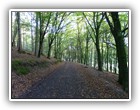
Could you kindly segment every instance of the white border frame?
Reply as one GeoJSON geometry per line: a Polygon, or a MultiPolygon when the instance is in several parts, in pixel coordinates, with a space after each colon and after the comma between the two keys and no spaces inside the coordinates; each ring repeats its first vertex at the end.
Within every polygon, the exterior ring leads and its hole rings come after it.
{"type": "Polygon", "coordinates": [[[130,101],[131,99],[131,10],[129,9],[10,9],[9,12],[9,100],[12,101],[130,101]],[[109,11],[107,12],[112,11],[110,12],[114,11],[118,11],[118,12],[122,11],[129,12],[129,28],[128,26],[129,30],[129,46],[128,44],[129,48],[129,64],[128,62],[129,66],[128,64],[129,68],[129,99],[11,99],[11,19],[12,21],[11,12],[13,11],[26,11],[24,12],[29,11],[88,11],[86,12],[91,11],[109,11]]]}

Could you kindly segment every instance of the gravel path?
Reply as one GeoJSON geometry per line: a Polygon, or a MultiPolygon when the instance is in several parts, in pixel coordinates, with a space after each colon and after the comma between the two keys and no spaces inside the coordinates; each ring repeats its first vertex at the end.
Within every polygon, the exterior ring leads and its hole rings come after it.
{"type": "Polygon", "coordinates": [[[42,80],[38,82],[25,93],[20,96],[19,98],[28,99],[58,99],[56,98],[63,99],[75,99],[86,98],[90,98],[89,95],[90,94],[91,94],[93,98],[95,94],[96,96],[98,95],[93,93],[95,92],[89,93],[85,83],[83,79],[76,68],[76,65],[74,63],[66,62],[65,62],[63,66],[57,69],[47,77],[43,78],[42,80]]]}

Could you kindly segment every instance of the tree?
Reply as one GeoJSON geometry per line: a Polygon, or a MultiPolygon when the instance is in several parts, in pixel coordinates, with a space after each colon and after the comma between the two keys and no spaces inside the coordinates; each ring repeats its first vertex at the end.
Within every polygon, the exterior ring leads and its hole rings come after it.
{"type": "Polygon", "coordinates": [[[89,54],[88,56],[89,50],[89,46],[88,48],[89,42],[89,40],[88,29],[86,35],[87,33],[86,37],[86,41],[85,52],[84,64],[88,65],[88,58],[89,54]]]}
{"type": "Polygon", "coordinates": [[[79,63],[83,63],[83,55],[82,42],[82,37],[80,36],[82,36],[80,32],[81,28],[79,25],[79,21],[77,21],[77,45],[78,57],[78,61],[79,63]]]}
{"type": "Polygon", "coordinates": [[[16,18],[14,22],[14,26],[13,24],[14,28],[14,30],[12,38],[12,47],[15,47],[15,39],[17,35],[18,30],[17,27],[17,13],[15,11],[16,18]]]}
{"type": "Polygon", "coordinates": [[[97,52],[98,60],[98,70],[102,71],[102,63],[100,50],[99,39],[99,33],[101,24],[104,18],[104,14],[102,13],[97,12],[93,12],[93,20],[92,25],[90,22],[87,18],[85,14],[83,13],[84,16],[87,22],[90,26],[94,34],[95,38],[95,41],[93,38],[92,36],[93,41],[95,44],[97,52]]]}
{"type": "Polygon", "coordinates": [[[44,19],[42,15],[44,13],[39,12],[40,28],[40,35],[39,44],[38,57],[40,57],[43,44],[44,37],[46,33],[48,26],[50,22],[52,12],[49,12],[47,15],[47,22],[44,30],[43,22],[44,24],[44,19]]]}
{"type": "Polygon", "coordinates": [[[49,46],[47,57],[50,58],[51,50],[53,42],[55,41],[55,49],[54,53],[55,53],[54,57],[57,58],[57,50],[56,52],[57,48],[56,50],[57,45],[56,47],[57,41],[56,43],[57,39],[56,38],[63,28],[67,26],[70,22],[65,25],[61,25],[63,24],[66,17],[67,15],[67,17],[72,13],[62,12],[57,12],[55,13],[54,14],[54,19],[53,17],[54,20],[52,22],[51,32],[48,37],[48,48],[49,46]]]}
{"type": "Polygon", "coordinates": [[[37,56],[38,48],[38,35],[39,37],[38,30],[38,21],[39,23],[38,16],[38,12],[34,13],[36,14],[36,22],[35,35],[35,50],[34,55],[37,56]]]}
{"type": "Polygon", "coordinates": [[[35,56],[40,57],[42,54],[47,56],[48,58],[53,57],[60,60],[76,62],[81,63],[92,66],[96,68],[101,71],[106,70],[112,72],[119,73],[119,77],[118,79],[119,83],[123,85],[124,88],[127,92],[128,88],[128,78],[129,78],[127,65],[128,61],[128,42],[127,44],[128,36],[128,17],[126,12],[105,12],[65,12],[15,12],[16,17],[12,16],[14,20],[12,26],[12,45],[14,46],[16,41],[17,43],[18,51],[24,50],[30,52],[34,51],[35,56]],[[35,38],[33,35],[35,32],[35,38]]]}
{"type": "Polygon", "coordinates": [[[59,16],[58,12],[57,12],[53,14],[53,18],[51,19],[53,19],[52,24],[51,31],[50,29],[51,33],[49,33],[48,38],[48,50],[47,57],[50,58],[51,51],[52,45],[52,44],[55,38],[57,33],[56,32],[57,24],[58,14],[59,16]]]}
{"type": "Polygon", "coordinates": [[[30,20],[31,24],[31,40],[32,48],[31,46],[32,49],[32,53],[34,50],[34,45],[33,32],[33,15],[31,11],[31,22],[30,20]]]}
{"type": "Polygon", "coordinates": [[[119,83],[123,85],[124,90],[128,92],[129,88],[129,79],[128,81],[129,77],[128,72],[127,62],[125,48],[124,40],[124,36],[122,34],[121,26],[119,18],[118,12],[112,12],[110,13],[112,20],[113,23],[111,23],[111,21],[107,15],[107,13],[105,13],[105,16],[109,26],[112,34],[114,37],[116,44],[118,61],[119,73],[119,83]]]}
{"type": "Polygon", "coordinates": [[[21,33],[20,20],[20,12],[17,12],[17,22],[18,34],[18,51],[20,52],[22,48],[21,45],[21,33]]]}

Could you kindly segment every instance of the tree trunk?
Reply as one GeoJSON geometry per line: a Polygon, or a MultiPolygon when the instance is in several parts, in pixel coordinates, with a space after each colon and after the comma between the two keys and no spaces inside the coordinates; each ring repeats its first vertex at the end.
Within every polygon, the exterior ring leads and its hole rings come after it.
{"type": "Polygon", "coordinates": [[[125,48],[124,42],[124,38],[122,34],[120,20],[119,22],[119,17],[118,12],[111,12],[111,16],[113,21],[114,27],[113,26],[109,20],[106,14],[106,17],[107,21],[110,27],[110,29],[114,37],[116,45],[117,53],[118,60],[119,74],[119,80],[118,80],[120,84],[122,84],[125,91],[128,92],[129,88],[129,78],[128,71],[127,62],[125,48]]]}
{"type": "Polygon", "coordinates": [[[39,17],[40,23],[40,27],[39,31],[40,31],[39,44],[38,57],[39,58],[41,54],[42,42],[42,19],[41,12],[39,12],[39,17]]]}
{"type": "Polygon", "coordinates": [[[48,49],[47,58],[50,58],[52,45],[53,41],[52,36],[50,34],[48,37],[48,49]]]}
{"type": "Polygon", "coordinates": [[[87,34],[86,40],[85,53],[84,64],[88,65],[88,42],[89,44],[88,32],[87,34]]]}
{"type": "Polygon", "coordinates": [[[17,23],[17,15],[14,23],[14,31],[12,39],[12,47],[15,47],[15,39],[17,35],[18,30],[17,23]]]}
{"type": "Polygon", "coordinates": [[[110,59],[110,72],[112,72],[112,59],[110,59]]]}
{"type": "Polygon", "coordinates": [[[52,12],[49,13],[49,15],[45,29],[43,29],[44,27],[43,26],[43,22],[44,22],[42,17],[43,17],[41,14],[41,12],[39,12],[40,26],[40,36],[39,45],[38,58],[41,56],[42,49],[44,37],[46,33],[46,31],[50,22],[51,16],[51,14],[52,12]]]}
{"type": "Polygon", "coordinates": [[[106,55],[107,59],[107,71],[109,71],[108,68],[108,61],[109,57],[108,59],[109,55],[109,51],[108,44],[106,44],[107,48],[107,57],[106,55]]]}
{"type": "Polygon", "coordinates": [[[17,12],[17,21],[18,33],[18,52],[20,52],[22,48],[21,45],[21,33],[20,20],[20,12],[17,12]]]}
{"type": "Polygon", "coordinates": [[[51,50],[51,46],[49,46],[47,57],[48,58],[50,58],[51,50]]]}
{"type": "MultiPolygon", "coordinates": [[[[104,69],[104,55],[103,55],[104,54],[104,50],[103,51],[104,47],[103,47],[103,42],[102,42],[102,44],[101,44],[101,63],[102,63],[102,69],[104,69]]],[[[103,38],[102,38],[103,39],[103,38]]],[[[103,40],[102,41],[103,41],[103,40]]]]}
{"type": "Polygon", "coordinates": [[[100,50],[98,45],[96,45],[97,54],[98,64],[98,70],[101,71],[102,71],[102,66],[101,57],[100,50]]]}
{"type": "Polygon", "coordinates": [[[95,48],[94,49],[94,68],[96,68],[97,55],[97,52],[95,48]]]}
{"type": "Polygon", "coordinates": [[[38,54],[38,58],[39,58],[41,54],[41,50],[42,46],[41,47],[42,43],[39,43],[39,47],[38,54]]]}
{"type": "Polygon", "coordinates": [[[121,25],[119,20],[119,16],[117,12],[115,14],[115,12],[113,13],[112,11],[111,15],[114,23],[114,29],[115,31],[113,33],[115,39],[117,51],[118,60],[119,64],[118,63],[119,71],[119,83],[123,85],[125,91],[126,90],[128,93],[128,87],[129,89],[128,82],[129,84],[128,79],[128,70],[126,56],[124,41],[124,37],[122,36],[121,29],[121,25]]]}
{"type": "Polygon", "coordinates": [[[33,20],[32,15],[32,11],[31,13],[31,41],[32,49],[32,53],[34,51],[34,47],[33,34],[33,28],[32,23],[33,25],[32,20],[33,20]]]}
{"type": "Polygon", "coordinates": [[[93,66],[93,48],[91,48],[90,57],[90,66],[93,66]]]}
{"type": "Polygon", "coordinates": [[[102,12],[102,17],[101,15],[99,20],[99,12],[93,12],[94,15],[93,18],[94,29],[93,27],[89,21],[86,17],[86,16],[83,12],[83,14],[91,28],[95,36],[96,43],[94,40],[94,42],[96,47],[98,60],[98,70],[101,71],[102,71],[102,63],[100,50],[99,41],[99,30],[102,22],[104,18],[104,14],[102,12]]]}
{"type": "Polygon", "coordinates": [[[57,58],[57,48],[58,50],[57,45],[57,37],[55,37],[54,42],[54,46],[55,44],[54,49],[54,58],[58,59],[57,58]]]}
{"type": "Polygon", "coordinates": [[[18,29],[17,31],[17,26],[15,26],[14,31],[12,42],[12,47],[15,47],[15,39],[17,35],[18,29]]]}
{"type": "Polygon", "coordinates": [[[99,42],[99,29],[96,29],[96,38],[95,36],[96,42],[96,46],[95,44],[97,52],[98,64],[98,70],[101,71],[102,71],[102,65],[101,56],[99,42]]]}
{"type": "Polygon", "coordinates": [[[34,55],[37,56],[38,48],[38,13],[36,13],[36,30],[35,43],[35,51],[34,55]]]}

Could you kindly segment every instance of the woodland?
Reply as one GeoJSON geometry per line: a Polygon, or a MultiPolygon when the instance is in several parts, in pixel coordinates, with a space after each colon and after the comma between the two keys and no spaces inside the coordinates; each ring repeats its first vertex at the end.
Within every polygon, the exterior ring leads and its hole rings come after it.
{"type": "MultiPolygon", "coordinates": [[[[42,56],[47,59],[57,59],[58,62],[70,62],[79,63],[85,65],[86,67],[90,67],[94,68],[99,71],[104,72],[108,72],[117,75],[117,80],[118,82],[126,93],[129,93],[129,73],[128,69],[129,63],[128,59],[129,59],[128,49],[129,43],[128,45],[129,35],[129,12],[103,12],[99,11],[95,12],[68,12],[58,11],[54,12],[50,11],[46,12],[47,11],[24,12],[16,11],[17,12],[11,11],[11,45],[12,49],[16,49],[19,54],[24,54],[22,53],[30,54],[37,59],[41,59],[42,56]]],[[[18,62],[13,62],[12,58],[12,68],[15,68],[14,64],[18,62]]]]}

